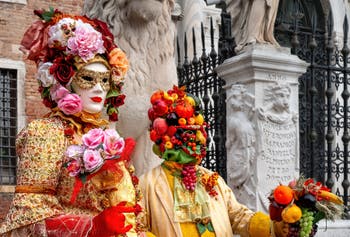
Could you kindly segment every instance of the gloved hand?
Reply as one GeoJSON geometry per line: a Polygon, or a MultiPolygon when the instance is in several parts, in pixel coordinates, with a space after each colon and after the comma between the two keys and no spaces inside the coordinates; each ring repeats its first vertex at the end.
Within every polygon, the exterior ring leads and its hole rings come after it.
{"type": "Polygon", "coordinates": [[[93,224],[92,229],[89,233],[88,237],[109,237],[114,235],[123,234],[127,232],[132,228],[131,224],[125,226],[125,217],[123,212],[134,212],[134,207],[126,207],[124,202],[116,206],[110,207],[101,212],[100,214],[93,218],[93,224]]]}

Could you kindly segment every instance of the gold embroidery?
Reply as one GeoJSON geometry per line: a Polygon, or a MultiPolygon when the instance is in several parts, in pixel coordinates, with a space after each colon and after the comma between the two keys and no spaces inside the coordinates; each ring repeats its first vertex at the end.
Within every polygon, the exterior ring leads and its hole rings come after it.
{"type": "Polygon", "coordinates": [[[108,91],[110,88],[110,77],[111,79],[110,71],[104,72],[100,72],[89,70],[85,68],[81,68],[76,74],[73,79],[73,82],[78,86],[83,89],[89,89],[93,88],[96,84],[100,83],[100,84],[103,89],[103,90],[108,91]]]}

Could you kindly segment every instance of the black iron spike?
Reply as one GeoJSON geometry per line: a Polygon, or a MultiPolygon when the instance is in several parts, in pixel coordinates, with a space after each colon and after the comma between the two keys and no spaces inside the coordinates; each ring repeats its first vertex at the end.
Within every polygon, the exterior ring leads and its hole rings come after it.
{"type": "Polygon", "coordinates": [[[205,34],[204,29],[203,22],[201,22],[201,34],[202,50],[202,54],[201,58],[202,58],[206,57],[206,53],[205,42],[205,34]]]}
{"type": "Polygon", "coordinates": [[[177,35],[176,40],[177,51],[178,61],[178,66],[181,65],[181,53],[180,52],[179,39],[177,35]]]}
{"type": "Polygon", "coordinates": [[[347,16],[345,13],[343,26],[344,38],[344,46],[347,45],[348,37],[348,32],[349,28],[347,16]]]}
{"type": "Polygon", "coordinates": [[[187,49],[188,51],[187,44],[187,36],[185,31],[184,36],[184,65],[188,65],[189,64],[188,57],[188,53],[187,49]]]}
{"type": "Polygon", "coordinates": [[[197,56],[196,43],[195,30],[193,26],[192,29],[192,36],[193,50],[193,57],[194,59],[198,57],[195,56],[197,56]]]}
{"type": "Polygon", "coordinates": [[[216,57],[217,54],[216,54],[214,42],[214,34],[213,19],[214,18],[210,17],[210,30],[211,46],[211,50],[210,55],[212,58],[216,57]]]}

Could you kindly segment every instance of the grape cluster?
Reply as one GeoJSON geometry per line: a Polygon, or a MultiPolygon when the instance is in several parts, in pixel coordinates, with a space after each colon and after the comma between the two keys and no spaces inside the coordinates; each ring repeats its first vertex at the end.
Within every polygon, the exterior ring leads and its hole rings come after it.
{"type": "Polygon", "coordinates": [[[309,237],[311,232],[313,228],[314,213],[308,209],[306,208],[302,208],[302,214],[303,212],[301,219],[299,220],[300,224],[300,237],[309,237]]]}
{"type": "Polygon", "coordinates": [[[186,189],[190,191],[194,191],[195,189],[196,184],[197,180],[196,170],[195,165],[187,165],[183,167],[182,172],[182,181],[185,186],[186,189]]]}
{"type": "Polygon", "coordinates": [[[299,237],[300,229],[299,220],[298,222],[290,224],[289,225],[289,231],[287,237],[299,237]]]}
{"type": "Polygon", "coordinates": [[[318,225],[313,223],[314,217],[314,213],[310,210],[306,208],[302,208],[302,212],[303,214],[301,218],[298,222],[290,224],[289,225],[289,231],[287,237],[314,237],[317,231],[318,225]]]}

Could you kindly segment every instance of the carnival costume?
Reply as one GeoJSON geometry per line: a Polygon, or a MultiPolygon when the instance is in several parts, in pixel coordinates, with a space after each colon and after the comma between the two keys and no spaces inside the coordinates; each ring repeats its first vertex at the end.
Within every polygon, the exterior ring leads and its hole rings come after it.
{"type": "Polygon", "coordinates": [[[202,158],[206,156],[207,133],[205,129],[207,125],[201,112],[199,99],[193,95],[186,93],[184,89],[174,86],[172,90],[155,92],[151,98],[152,106],[149,111],[149,117],[152,122],[150,132],[150,139],[154,141],[153,150],[164,162],[159,166],[140,177],[140,187],[143,194],[143,205],[146,211],[145,221],[149,227],[151,232],[157,236],[177,237],[188,236],[203,236],[231,237],[235,234],[258,237],[270,236],[270,220],[268,216],[260,212],[254,213],[245,206],[238,203],[234,195],[223,179],[216,173],[199,166],[202,158]]]}
{"type": "Polygon", "coordinates": [[[16,143],[18,157],[17,184],[13,200],[7,216],[0,228],[0,236],[68,236],[72,237],[85,236],[144,236],[137,218],[142,214],[142,209],[138,204],[140,193],[137,188],[138,180],[133,174],[133,169],[129,164],[130,154],[135,144],[132,139],[124,139],[113,129],[107,129],[108,121],[101,118],[101,114],[84,110],[83,95],[74,92],[80,90],[92,90],[96,87],[105,94],[105,99],[97,96],[90,99],[102,109],[105,105],[109,120],[116,121],[118,117],[118,107],[123,104],[124,96],[121,92],[123,78],[128,67],[128,63],[124,53],[113,42],[113,36],[105,23],[85,17],[64,14],[54,9],[47,11],[34,11],[41,19],[33,24],[26,32],[21,44],[28,53],[28,59],[35,61],[38,67],[38,79],[44,104],[52,110],[46,118],[35,120],[28,124],[19,134],[16,143]],[[93,70],[91,65],[99,66],[107,70],[93,70]],[[76,85],[73,89],[73,81],[76,85]]]}

